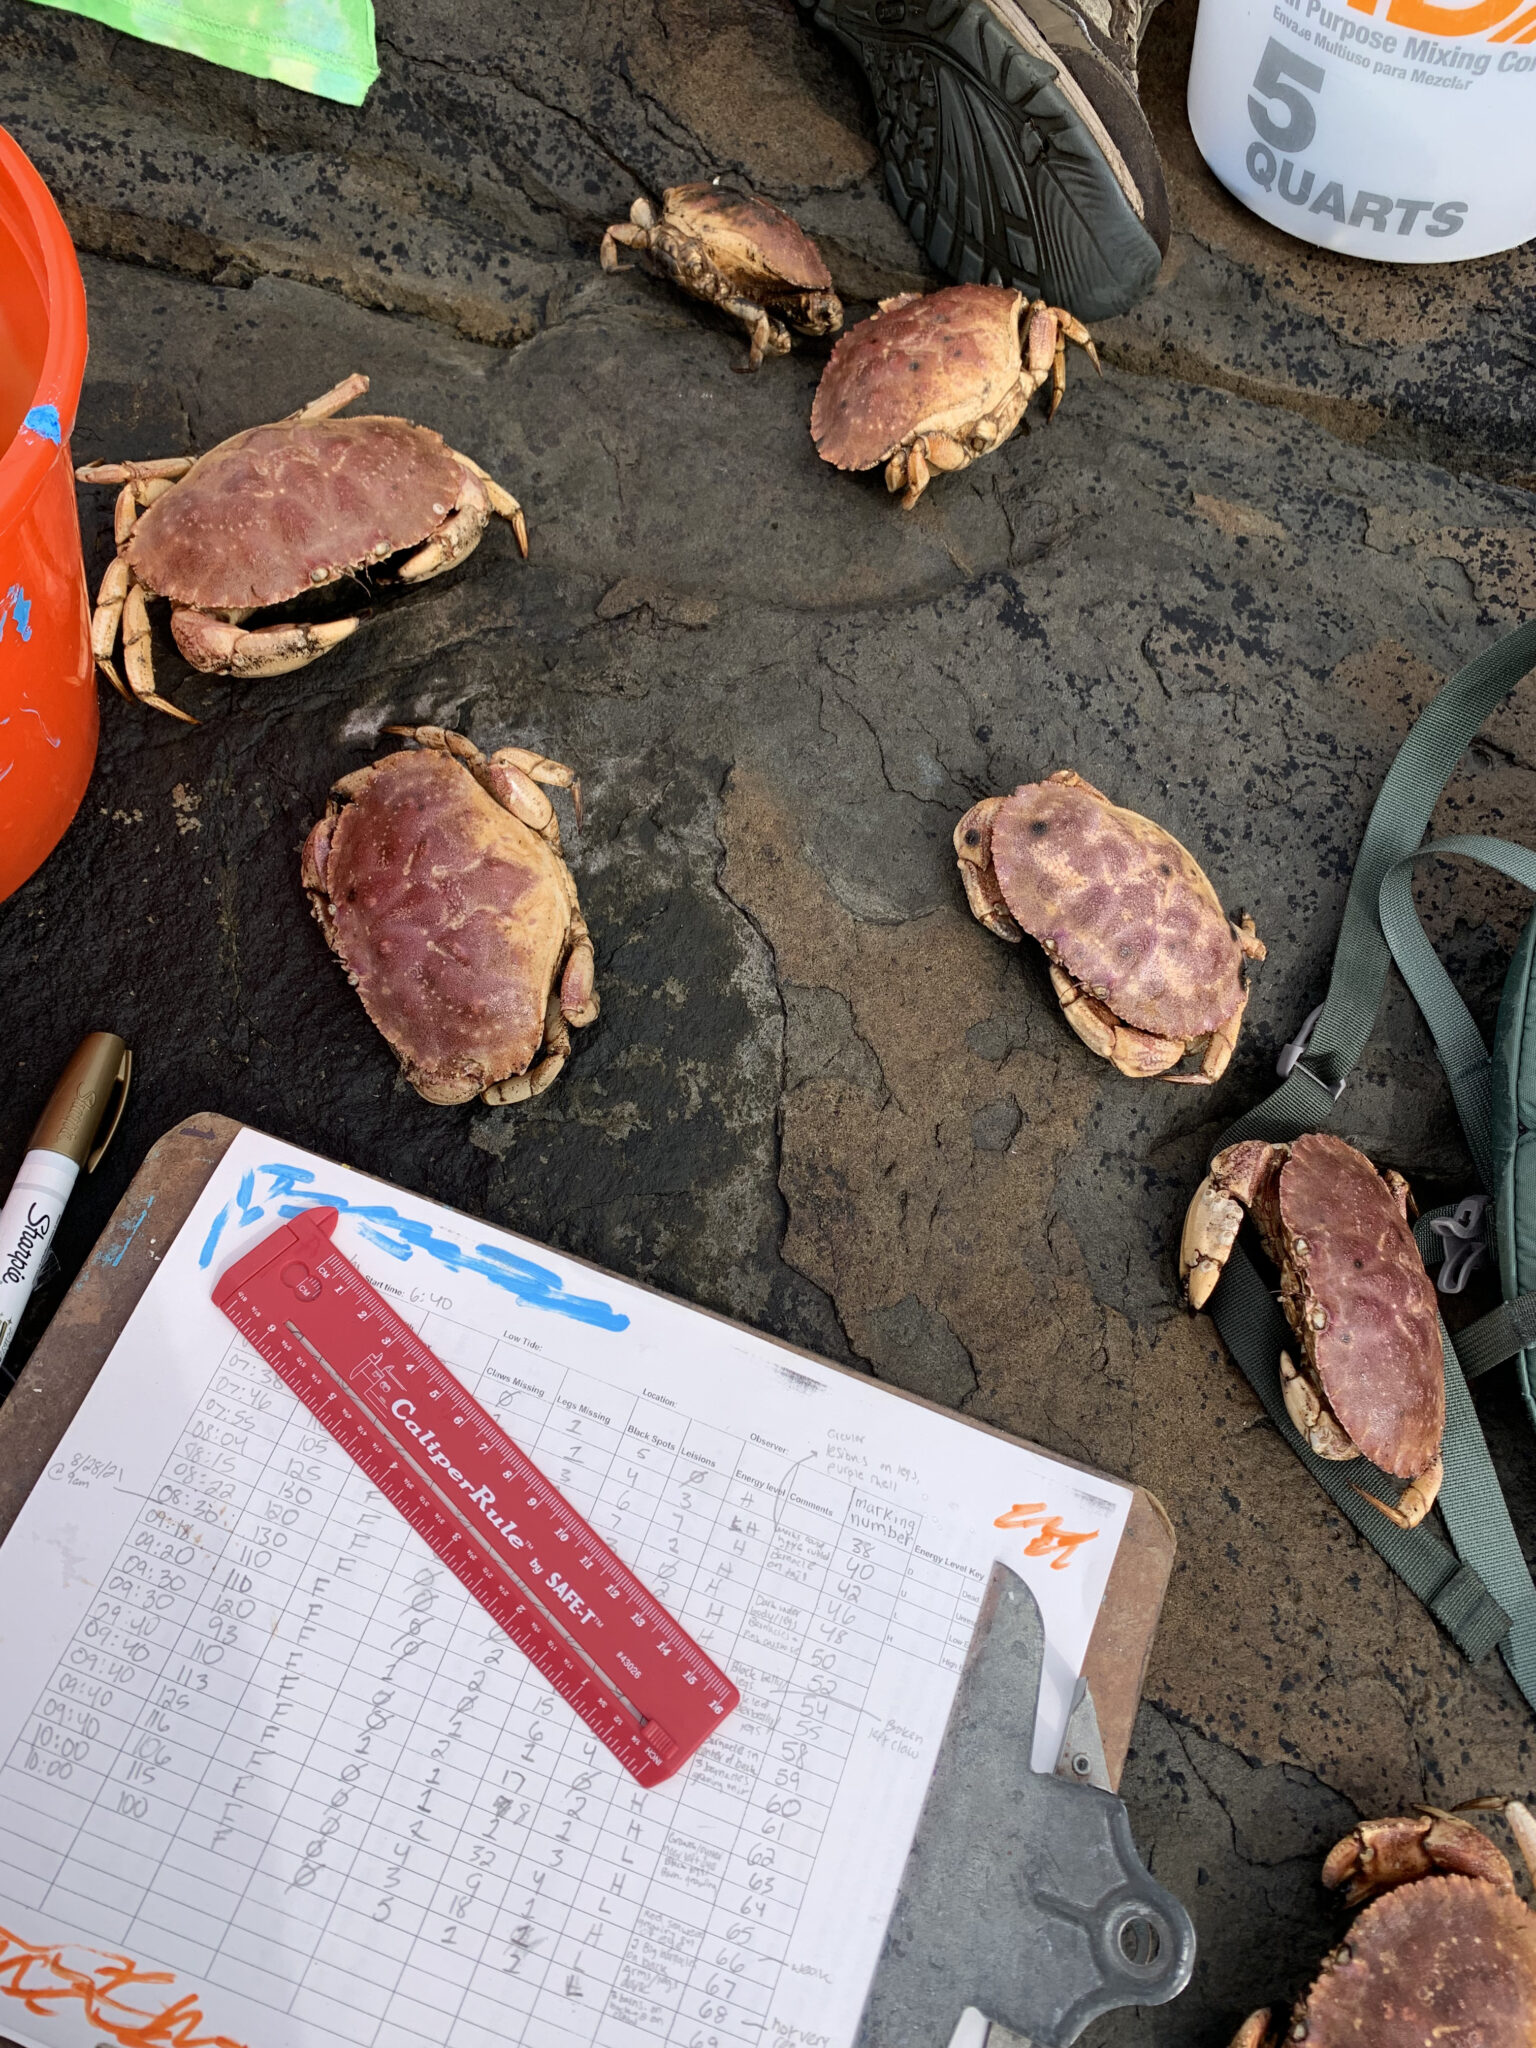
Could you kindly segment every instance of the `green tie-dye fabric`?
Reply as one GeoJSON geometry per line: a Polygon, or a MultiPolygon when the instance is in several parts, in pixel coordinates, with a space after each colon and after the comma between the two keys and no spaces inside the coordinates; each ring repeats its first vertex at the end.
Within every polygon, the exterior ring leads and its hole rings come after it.
{"type": "Polygon", "coordinates": [[[187,52],[212,62],[349,104],[361,104],[378,73],[372,0],[46,0],[137,37],[187,52]]]}

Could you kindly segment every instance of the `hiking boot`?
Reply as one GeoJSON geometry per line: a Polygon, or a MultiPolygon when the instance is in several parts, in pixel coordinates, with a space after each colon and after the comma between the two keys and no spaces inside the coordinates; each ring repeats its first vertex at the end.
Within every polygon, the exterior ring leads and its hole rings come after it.
{"type": "Polygon", "coordinates": [[[901,218],[937,268],[959,282],[1005,283],[1091,322],[1124,311],[1152,287],[1168,244],[1169,212],[1161,164],[1135,88],[1135,28],[1143,16],[1132,0],[1045,0],[799,0],[806,12],[850,51],[863,68],[874,96],[888,192],[901,218]]]}

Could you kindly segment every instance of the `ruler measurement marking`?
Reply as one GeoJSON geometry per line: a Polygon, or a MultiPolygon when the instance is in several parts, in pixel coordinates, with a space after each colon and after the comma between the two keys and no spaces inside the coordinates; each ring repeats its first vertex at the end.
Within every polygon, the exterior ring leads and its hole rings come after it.
{"type": "MultiPolygon", "coordinates": [[[[492,1551],[488,1563],[512,1583],[525,1605],[544,1625],[563,1640],[587,1668],[591,1678],[619,1699],[635,1721],[634,1733],[638,1735],[644,1718],[631,1700],[602,1671],[541,1598],[535,1588],[492,1551]]],[[[481,1536],[450,1496],[445,1495],[430,1471],[413,1459],[409,1447],[391,1439],[392,1447],[404,1452],[421,1481],[432,1491],[442,1509],[473,1539],[481,1536]]],[[[286,1326],[331,1377],[336,1389],[331,1398],[340,1402],[345,1413],[351,1390],[334,1367],[291,1321],[286,1326]]],[[[484,1568],[487,1560],[478,1556],[471,1560],[484,1568]]]]}
{"type": "Polygon", "coordinates": [[[332,1243],[336,1211],[316,1210],[275,1231],[225,1272],[214,1299],[248,1342],[590,1729],[643,1786],[657,1785],[675,1773],[740,1700],[736,1687],[459,1381],[332,1243]],[[563,1620],[564,1606],[602,1630],[627,1618],[633,1627],[607,1645],[628,1679],[621,1683],[563,1620]],[[491,1525],[482,1529],[434,1470],[444,1463],[491,1525]],[[487,1464],[530,1513],[515,1521],[486,1477],[487,1464]],[[416,1423],[417,1405],[444,1403],[441,1422],[416,1423]],[[439,1431],[466,1436],[451,1464],[439,1431]],[[527,1552],[531,1572],[502,1554],[505,1547],[527,1552]],[[555,1563],[545,1596],[539,1551],[555,1563]],[[314,1302],[312,1334],[297,1319],[314,1302]],[[598,1599],[624,1603],[607,1614],[598,1599]],[[351,1324],[360,1342],[352,1359],[351,1324]]]}
{"type": "MultiPolygon", "coordinates": [[[[586,1669],[582,1683],[595,1683],[606,1693],[613,1693],[633,1721],[632,1734],[638,1739],[645,1717],[620,1688],[612,1682],[539,1597],[537,1591],[508,1564],[492,1552],[487,1558],[472,1541],[465,1564],[488,1573],[498,1571],[512,1584],[521,1610],[531,1622],[558,1636],[586,1669]]],[[[335,1367],[291,1321],[286,1327],[334,1383],[322,1397],[333,1410],[339,1407],[342,1428],[355,1419],[350,1389],[335,1367]]],[[[473,1538],[480,1536],[449,1496],[445,1496],[430,1471],[412,1459],[409,1465],[392,1456],[390,1469],[410,1470],[435,1496],[439,1515],[445,1513],[473,1538]]],[[[368,1475],[373,1478],[353,1442],[345,1440],[337,1423],[311,1409],[368,1475]]],[[[548,1654],[561,1655],[558,1642],[539,1645],[548,1654]]],[[[446,1539],[463,1550],[462,1538],[449,1531],[446,1539]]],[[[366,1426],[372,1419],[363,1410],[355,1417],[366,1426]]],[[[410,1458],[408,1447],[390,1441],[391,1450],[400,1449],[410,1458]]],[[[606,1697],[594,1703],[601,1710],[610,1707],[606,1697]]],[[[348,1436],[356,1439],[356,1432],[348,1427],[348,1436]]],[[[382,1481],[374,1481],[390,1497],[382,1481]]],[[[622,1715],[614,1715],[615,1722],[622,1722],[622,1715]]],[[[499,1591],[492,1580],[492,1593],[499,1591]]]]}
{"type": "MultiPolygon", "coordinates": [[[[611,1578],[599,1589],[612,1596],[611,1574],[628,1574],[621,1561],[517,1445],[487,1416],[482,1417],[490,1432],[483,1434],[476,1453],[493,1456],[507,1467],[501,1474],[506,1481],[536,1490],[526,1505],[538,1508],[563,1524],[562,1540],[574,1540],[601,1555],[580,1558],[584,1571],[601,1572],[606,1562],[611,1578]]],[[[473,1402],[467,1391],[402,1319],[399,1333],[384,1332],[381,1348],[397,1342],[417,1354],[409,1364],[428,1376],[434,1398],[473,1402]]],[[[637,1582],[635,1592],[644,1606],[646,1622],[675,1646],[691,1644],[672,1616],[637,1582]]],[[[342,1256],[334,1254],[313,1269],[330,1280],[337,1292],[358,1292],[348,1272],[336,1273],[333,1263],[342,1256]]],[[[461,1412],[454,1415],[454,1426],[463,1427],[467,1418],[461,1412]]],[[[398,1313],[381,1301],[379,1310],[393,1317],[398,1313]]],[[[291,1321],[287,1326],[304,1342],[302,1334],[291,1321]]],[[[359,1312],[360,1321],[373,1312],[366,1308],[359,1312]]],[[[342,1383],[355,1399],[357,1391],[342,1383]]]]}

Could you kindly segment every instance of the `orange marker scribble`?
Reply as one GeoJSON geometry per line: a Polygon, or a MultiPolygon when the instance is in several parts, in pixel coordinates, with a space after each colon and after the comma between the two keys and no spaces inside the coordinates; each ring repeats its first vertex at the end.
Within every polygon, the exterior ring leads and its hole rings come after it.
{"type": "Polygon", "coordinates": [[[1024,1556],[1041,1557],[1060,1552],[1052,1559],[1051,1569],[1059,1571],[1067,1568],[1079,1546],[1096,1538],[1098,1529],[1074,1533],[1063,1529],[1060,1515],[1048,1515],[1045,1503],[1023,1504],[1015,1503],[1009,1511],[995,1520],[994,1526],[1000,1529],[1024,1529],[1038,1526],[1039,1532],[1024,1548],[1024,1556]]]}
{"type": "Polygon", "coordinates": [[[125,1995],[145,1987],[171,1985],[175,1981],[173,1972],[143,1970],[129,1958],[72,1943],[58,1946],[30,1943],[0,1926],[0,1994],[21,2001],[30,2013],[47,2016],[72,2001],[82,2006],[89,2024],[125,2048],[242,2048],[242,2044],[222,2035],[202,2032],[204,2016],[197,1997],[189,1992],[169,2002],[157,1994],[144,1999],[125,1995]]]}

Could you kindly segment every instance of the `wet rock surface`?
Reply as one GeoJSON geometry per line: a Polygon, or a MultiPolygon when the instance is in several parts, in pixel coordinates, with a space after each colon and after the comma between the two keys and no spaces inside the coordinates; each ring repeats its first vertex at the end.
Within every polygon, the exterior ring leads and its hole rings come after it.
{"type": "MultiPolygon", "coordinates": [[[[1532,1788],[1531,1720],[1496,1659],[1470,1670],[1279,1443],[1208,1325],[1177,1307],[1172,1245],[1213,1137],[1269,1085],[1275,1052],[1320,996],[1362,826],[1391,756],[1433,688],[1536,600],[1536,508],[1525,334],[1532,254],[1434,271],[1350,266],[1281,239],[1233,204],[1201,169],[1181,119],[1185,0],[1157,18],[1143,67],[1175,194],[1176,240],[1158,292],[1106,332],[1102,383],[1078,365],[1056,424],[933,486],[913,515],[817,461],[805,425],[821,359],[813,348],[740,377],[741,335],[639,272],[601,276],[594,245],[639,188],[737,169],[801,213],[854,297],[923,281],[923,267],[885,204],[859,84],[784,3],[380,8],[382,80],[359,112],[230,76],[48,10],[0,0],[0,114],[52,180],[85,252],[93,340],[76,459],[178,453],[289,410],[354,368],[373,376],[372,404],[431,423],[518,493],[531,525],[526,566],[501,528],[441,583],[375,598],[364,630],[313,669],[246,687],[192,676],[156,618],[161,688],[204,721],[194,732],[106,698],[99,771],[65,845],[0,913],[0,995],[14,1082],[0,1106],[0,1156],[14,1158],[74,1038],[108,1022],[136,1045],[140,1083],[115,1151],[73,1207],[26,1335],[37,1331],[150,1141],[186,1111],[212,1107],[677,1292],[1151,1487],[1172,1515],[1181,1547],[1126,1783],[1139,1840],[1201,1926],[1197,1982],[1173,2008],[1101,2022],[1089,2039],[1220,2048],[1251,2007],[1298,1992],[1343,1922],[1315,1884],[1322,1850],[1358,1813],[1532,1788]],[[383,725],[430,720],[577,765],[587,821],[566,840],[596,944],[602,1013],[552,1093],[521,1109],[432,1109],[403,1083],[307,914],[296,853],[334,778],[384,750],[383,725]],[[1064,765],[1171,829],[1269,944],[1236,1060],[1212,1092],[1127,1083],[1062,1024],[1037,950],[995,941],[966,912],[949,833],[971,801],[1064,765]]],[[[1348,1095],[1338,1128],[1437,1200],[1472,1180],[1434,1053],[1399,988],[1348,1095]]],[[[1525,903],[1496,879],[1448,870],[1425,877],[1429,927],[1487,1023],[1525,903]]],[[[1536,701],[1528,689],[1463,764],[1439,823],[1530,838],[1536,789],[1536,701]]],[[[1478,1397],[1520,1526],[1536,1527],[1536,1454],[1499,1375],[1478,1397]]],[[[81,491],[89,577],[109,558],[111,493],[81,491]]]]}

